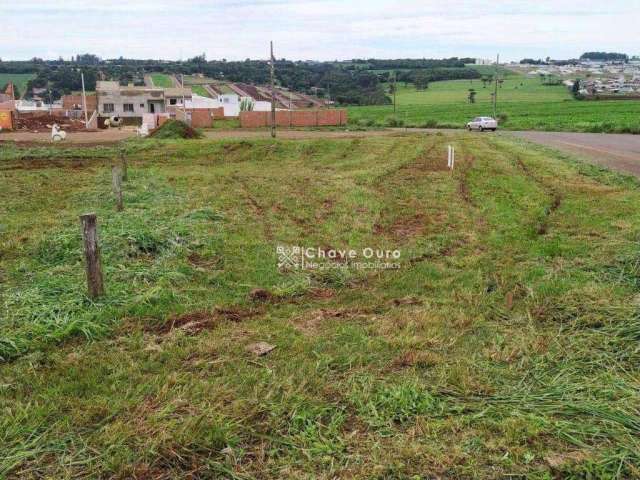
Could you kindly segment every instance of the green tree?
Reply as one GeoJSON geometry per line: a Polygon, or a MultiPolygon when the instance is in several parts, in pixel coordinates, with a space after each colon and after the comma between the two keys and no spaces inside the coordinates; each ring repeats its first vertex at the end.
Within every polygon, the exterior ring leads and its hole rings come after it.
{"type": "MultiPolygon", "coordinates": [[[[13,84],[13,88],[15,100],[20,98],[20,92],[18,88],[15,84],[13,84]]],[[[9,83],[6,83],[5,85],[0,88],[0,93],[2,93],[6,92],[9,86],[9,83]]]]}
{"type": "Polygon", "coordinates": [[[415,88],[418,90],[426,90],[428,87],[429,79],[426,74],[426,73],[422,71],[418,71],[415,76],[414,81],[415,88]]]}
{"type": "Polygon", "coordinates": [[[581,83],[579,79],[576,79],[573,84],[571,90],[573,97],[577,99],[582,99],[583,97],[580,92],[581,87],[581,83]]]}

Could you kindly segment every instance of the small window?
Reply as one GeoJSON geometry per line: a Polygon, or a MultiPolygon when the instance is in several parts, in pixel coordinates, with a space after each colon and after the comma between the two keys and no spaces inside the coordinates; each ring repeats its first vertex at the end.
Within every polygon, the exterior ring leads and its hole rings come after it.
{"type": "Polygon", "coordinates": [[[177,103],[177,99],[173,98],[171,98],[169,103],[171,104],[169,105],[176,105],[177,103]]]}
{"type": "Polygon", "coordinates": [[[103,112],[106,113],[113,113],[114,111],[114,104],[112,103],[107,103],[103,104],[103,112]]]}
{"type": "Polygon", "coordinates": [[[140,106],[140,108],[144,108],[144,103],[141,103],[140,106]]]}
{"type": "Polygon", "coordinates": [[[126,112],[134,112],[134,105],[129,103],[125,103],[124,105],[123,103],[123,111],[126,112]]]}

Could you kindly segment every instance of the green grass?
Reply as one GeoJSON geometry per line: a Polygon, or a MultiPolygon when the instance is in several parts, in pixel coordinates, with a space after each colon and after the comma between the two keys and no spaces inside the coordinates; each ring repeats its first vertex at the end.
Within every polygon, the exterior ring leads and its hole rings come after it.
{"type": "Polygon", "coordinates": [[[185,75],[184,77],[185,85],[190,86],[194,85],[198,85],[214,83],[215,81],[214,79],[207,77],[194,76],[190,75],[185,75]]]}
{"type": "Polygon", "coordinates": [[[240,128],[240,123],[238,118],[224,118],[222,119],[218,119],[214,120],[212,128],[221,129],[231,129],[240,128]]]}
{"type": "MultiPolygon", "coordinates": [[[[496,65],[483,65],[467,64],[466,66],[474,69],[482,75],[492,76],[495,75],[496,69],[496,65]]],[[[518,73],[511,69],[500,66],[498,68],[498,72],[501,77],[506,77],[511,76],[518,75],[518,73]]]]}
{"type": "Polygon", "coordinates": [[[166,88],[170,88],[174,86],[173,80],[169,75],[156,73],[150,75],[152,80],[155,87],[166,88]]]}
{"type": "Polygon", "coordinates": [[[206,97],[212,97],[209,93],[203,86],[199,85],[192,85],[191,88],[193,92],[193,93],[206,97]]]}
{"type": "MultiPolygon", "coordinates": [[[[575,101],[564,86],[543,86],[537,78],[532,79],[521,76],[508,76],[498,91],[498,115],[506,115],[506,121],[501,121],[501,127],[512,130],[537,130],[640,133],[640,101],[575,101]]],[[[431,83],[426,91],[416,91],[412,85],[398,87],[396,119],[411,126],[440,126],[461,128],[475,116],[493,116],[493,111],[491,95],[494,86],[488,84],[485,89],[480,80],[457,80],[431,83]],[[477,93],[475,105],[467,102],[468,89],[473,87],[477,93]]],[[[393,117],[393,106],[349,107],[349,118],[351,122],[364,124],[371,123],[383,124],[393,117]]]]}
{"type": "Polygon", "coordinates": [[[131,141],[125,145],[129,162],[123,212],[115,212],[111,189],[111,165],[120,147],[65,148],[0,146],[0,356],[0,479],[56,478],[321,478],[403,479],[424,478],[637,478],[640,472],[639,275],[640,193],[638,181],[512,140],[461,133],[310,141],[131,141]],[[366,246],[402,250],[400,270],[364,271],[346,267],[321,272],[277,269],[276,245],[361,249],[366,246]],[[86,297],[78,214],[97,212],[107,295],[93,302],[86,297]],[[248,352],[246,347],[261,340],[277,347],[263,358],[248,352]],[[457,147],[456,170],[446,170],[446,145],[457,147]],[[257,300],[254,289],[264,289],[266,301],[257,300]]]}
{"type": "Polygon", "coordinates": [[[36,76],[35,74],[14,74],[0,73],[0,89],[7,83],[12,82],[17,86],[18,90],[21,95],[24,93],[28,82],[36,76]]]}

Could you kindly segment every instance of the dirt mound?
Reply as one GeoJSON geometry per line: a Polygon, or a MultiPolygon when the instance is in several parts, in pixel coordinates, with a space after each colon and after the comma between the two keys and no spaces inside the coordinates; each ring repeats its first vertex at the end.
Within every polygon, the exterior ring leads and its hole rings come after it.
{"type": "Polygon", "coordinates": [[[65,131],[76,131],[85,130],[85,125],[83,121],[61,117],[57,117],[52,115],[47,114],[45,115],[17,115],[16,120],[16,130],[43,131],[51,130],[51,126],[56,123],[65,131]]]}
{"type": "Polygon", "coordinates": [[[202,138],[202,134],[185,123],[178,120],[169,120],[162,125],[151,132],[149,136],[158,139],[193,139],[202,138]]]}

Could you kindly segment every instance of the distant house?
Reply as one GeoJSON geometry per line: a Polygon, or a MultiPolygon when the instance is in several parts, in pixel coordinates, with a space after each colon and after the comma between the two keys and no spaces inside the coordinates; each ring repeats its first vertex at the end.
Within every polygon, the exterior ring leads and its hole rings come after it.
{"type": "Polygon", "coordinates": [[[132,85],[122,86],[117,81],[97,81],[96,90],[99,116],[104,117],[118,116],[126,118],[142,118],[144,114],[158,114],[175,112],[175,110],[184,107],[185,103],[192,98],[192,92],[190,88],[166,88],[138,87],[132,85]]]}

